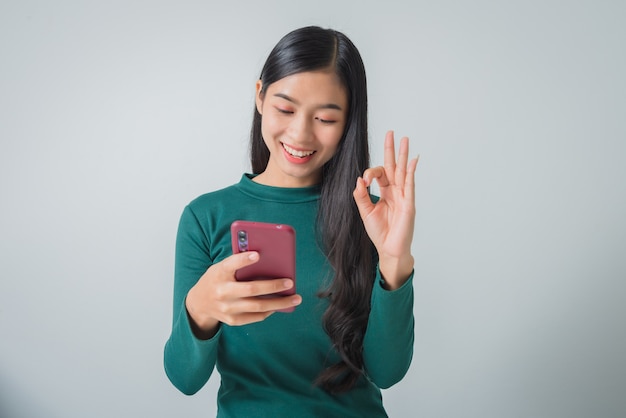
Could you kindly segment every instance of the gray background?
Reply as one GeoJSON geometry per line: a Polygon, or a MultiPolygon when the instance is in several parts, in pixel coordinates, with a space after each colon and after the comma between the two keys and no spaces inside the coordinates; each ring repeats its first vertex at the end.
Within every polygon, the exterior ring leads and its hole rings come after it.
{"type": "Polygon", "coordinates": [[[626,164],[626,82],[626,8],[623,1],[451,1],[423,2],[257,1],[248,3],[195,1],[0,1],[0,417],[206,417],[215,415],[216,375],[199,394],[187,398],[172,387],[162,371],[162,350],[170,328],[174,239],[178,218],[185,204],[199,194],[234,183],[248,167],[246,149],[255,81],[271,48],[287,31],[310,23],[340,29],[350,36],[362,52],[369,77],[372,152],[375,165],[382,162],[382,141],[387,128],[412,138],[412,150],[422,155],[417,177],[416,273],[416,341],[414,362],[405,380],[383,394],[391,417],[622,417],[626,415],[626,260],[626,164]]]}

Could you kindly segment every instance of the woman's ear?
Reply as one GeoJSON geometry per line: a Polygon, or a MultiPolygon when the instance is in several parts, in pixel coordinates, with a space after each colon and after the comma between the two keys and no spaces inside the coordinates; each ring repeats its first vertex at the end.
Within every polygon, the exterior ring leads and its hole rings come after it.
{"type": "Polygon", "coordinates": [[[256,83],[256,92],[255,97],[256,107],[259,114],[262,115],[263,99],[264,94],[262,91],[262,82],[263,81],[259,80],[256,83]]]}

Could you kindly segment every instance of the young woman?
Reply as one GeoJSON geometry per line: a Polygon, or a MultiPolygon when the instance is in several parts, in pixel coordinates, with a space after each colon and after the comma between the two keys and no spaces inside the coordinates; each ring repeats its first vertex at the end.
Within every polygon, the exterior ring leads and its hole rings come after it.
{"type": "Polygon", "coordinates": [[[405,375],[411,361],[413,348],[413,258],[410,251],[415,218],[414,179],[417,159],[408,160],[408,138],[402,138],[396,160],[393,132],[388,133],[385,141],[384,166],[369,168],[366,79],[361,56],[350,40],[340,32],[307,26],[287,34],[270,53],[256,86],[256,104],[251,135],[252,174],[244,174],[238,184],[198,197],[185,208],[180,221],[176,249],[173,329],[165,348],[165,370],[172,383],[185,394],[194,394],[207,382],[215,366],[222,377],[218,398],[218,417],[386,417],[379,390],[393,385],[405,375]],[[234,271],[259,261],[259,253],[249,252],[232,255],[230,225],[236,219],[292,225],[296,231],[296,296],[260,298],[295,286],[289,278],[238,283],[234,271]],[[380,199],[372,198],[367,189],[374,179],[380,186],[380,199]],[[276,312],[296,306],[292,313],[276,312]]]}

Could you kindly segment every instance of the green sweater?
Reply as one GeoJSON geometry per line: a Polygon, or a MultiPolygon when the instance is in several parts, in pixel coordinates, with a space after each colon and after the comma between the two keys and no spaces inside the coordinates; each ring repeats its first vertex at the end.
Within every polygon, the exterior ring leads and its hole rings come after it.
{"type": "Polygon", "coordinates": [[[239,183],[224,189],[198,197],[185,208],[180,221],[176,245],[173,323],[171,334],[165,346],[164,359],[165,371],[171,382],[185,394],[194,394],[204,386],[216,366],[222,379],[218,395],[218,417],[385,417],[380,390],[396,383],[406,374],[412,358],[414,333],[412,277],[399,289],[387,292],[381,285],[380,273],[376,272],[371,301],[371,311],[363,347],[366,378],[361,378],[352,391],[339,395],[331,395],[312,383],[322,369],[337,362],[339,358],[322,326],[321,317],[327,306],[327,300],[316,296],[331,275],[331,269],[315,238],[315,223],[320,188],[280,188],[261,185],[252,181],[250,175],[244,175],[239,183]],[[275,313],[262,322],[243,326],[220,325],[218,333],[210,340],[199,340],[192,332],[184,301],[187,294],[209,266],[231,255],[230,224],[237,219],[288,224],[296,229],[296,291],[304,299],[293,313],[275,313]]]}

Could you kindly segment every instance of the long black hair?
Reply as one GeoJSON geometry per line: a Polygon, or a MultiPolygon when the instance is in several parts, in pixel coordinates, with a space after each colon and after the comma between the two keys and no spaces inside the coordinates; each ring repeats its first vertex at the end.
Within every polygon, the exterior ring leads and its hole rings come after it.
{"type": "MultiPolygon", "coordinates": [[[[367,93],[365,69],[359,52],[352,42],[341,32],[310,26],[292,31],[281,39],[268,56],[260,77],[262,84],[261,95],[273,83],[289,75],[309,71],[332,69],[340,79],[348,94],[348,112],[346,125],[336,153],[322,168],[321,193],[317,222],[322,247],[334,271],[334,276],[328,287],[320,292],[319,296],[328,298],[329,305],[323,316],[323,325],[341,359],[337,364],[330,365],[320,373],[315,383],[332,393],[344,392],[352,388],[363,373],[363,342],[370,310],[370,301],[374,278],[376,261],[376,252],[365,230],[352,195],[357,179],[370,164],[369,155],[367,113],[367,93]]],[[[265,170],[269,159],[269,151],[263,140],[261,130],[261,116],[255,106],[250,141],[251,162],[253,173],[260,174],[265,170]]]]}

